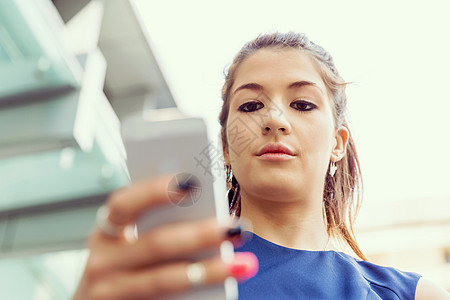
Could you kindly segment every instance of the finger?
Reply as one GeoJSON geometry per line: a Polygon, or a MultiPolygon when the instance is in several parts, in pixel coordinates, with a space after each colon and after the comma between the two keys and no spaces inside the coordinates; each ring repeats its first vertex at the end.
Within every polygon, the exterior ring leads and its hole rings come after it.
{"type": "MultiPolygon", "coordinates": [[[[163,176],[138,182],[129,187],[118,190],[112,194],[108,200],[109,214],[109,221],[118,226],[124,226],[131,223],[134,223],[138,216],[143,212],[160,205],[169,204],[170,200],[168,194],[169,184],[173,176],[163,176]]],[[[184,192],[181,189],[180,192],[184,192]]]]}
{"type": "MultiPolygon", "coordinates": [[[[164,265],[149,269],[142,269],[137,272],[128,272],[115,275],[100,283],[93,290],[94,294],[100,299],[153,299],[164,295],[175,294],[185,292],[193,288],[192,284],[187,274],[187,267],[191,264],[188,262],[178,262],[164,265]]],[[[242,278],[248,279],[256,274],[258,267],[258,263],[256,257],[251,253],[236,253],[236,259],[232,263],[227,264],[218,256],[201,261],[205,270],[203,283],[205,286],[222,285],[226,278],[233,275],[235,273],[242,278]],[[234,272],[237,268],[240,272],[234,272]]]]}
{"type": "Polygon", "coordinates": [[[186,223],[176,223],[164,225],[147,232],[141,234],[139,240],[132,244],[126,243],[117,243],[114,248],[109,246],[111,242],[107,240],[97,246],[91,245],[91,253],[90,264],[94,269],[94,273],[107,273],[113,270],[123,270],[163,263],[170,260],[180,260],[197,255],[201,252],[210,251],[218,251],[220,244],[225,240],[229,240],[235,244],[239,244],[240,240],[240,235],[243,229],[240,223],[236,223],[232,226],[224,226],[219,224],[215,218],[211,218],[205,220],[186,223]]]}
{"type": "Polygon", "coordinates": [[[177,223],[164,226],[140,235],[139,241],[134,247],[130,245],[130,260],[127,265],[133,264],[134,266],[155,264],[171,260],[183,259],[195,256],[202,252],[209,251],[218,251],[221,243],[225,240],[237,241],[242,230],[240,225],[232,227],[220,225],[214,217],[206,220],[187,223],[177,223]]]}

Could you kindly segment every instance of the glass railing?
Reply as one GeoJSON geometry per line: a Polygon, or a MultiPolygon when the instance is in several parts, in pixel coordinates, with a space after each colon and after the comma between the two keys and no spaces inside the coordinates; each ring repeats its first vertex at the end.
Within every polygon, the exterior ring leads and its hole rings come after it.
{"type": "Polygon", "coordinates": [[[103,91],[106,68],[106,62],[100,50],[95,48],[86,53],[76,57],[67,49],[63,34],[64,25],[51,0],[1,0],[0,5],[0,255],[18,255],[60,250],[64,245],[54,243],[60,239],[66,242],[65,249],[80,247],[80,241],[88,235],[93,217],[91,213],[106,197],[108,193],[129,183],[128,171],[125,162],[126,156],[120,133],[120,123],[103,91]],[[78,227],[79,214],[86,214],[90,219],[78,227]],[[45,241],[52,241],[53,246],[44,247],[45,241]],[[82,228],[77,231],[70,228],[72,224],[77,228],[82,228]],[[48,211],[57,207],[60,211],[48,211]]]}
{"type": "Polygon", "coordinates": [[[7,210],[50,203],[82,198],[92,195],[105,194],[115,189],[128,184],[127,172],[120,160],[112,161],[107,158],[108,155],[119,157],[117,153],[113,153],[114,149],[108,148],[109,154],[104,152],[106,145],[101,145],[101,139],[96,139],[92,151],[86,152],[76,147],[70,147],[28,154],[0,159],[0,210],[7,210]]]}
{"type": "MultiPolygon", "coordinates": [[[[0,110],[0,182],[0,211],[81,198],[91,195],[104,194],[128,184],[129,180],[125,161],[126,155],[120,135],[120,123],[103,92],[94,87],[90,88],[83,86],[83,88],[55,98],[13,106],[7,106],[0,110]]],[[[100,75],[96,77],[85,74],[90,83],[103,80],[101,73],[96,70],[100,75]]],[[[89,59],[97,66],[94,61],[96,57],[101,60],[98,52],[89,59]]],[[[85,66],[88,73],[89,66],[85,66]]]]}
{"type": "Polygon", "coordinates": [[[71,250],[54,253],[18,258],[6,258],[0,260],[0,276],[1,280],[0,287],[0,299],[11,299],[9,300],[22,299],[43,300],[56,299],[67,300],[71,298],[81,276],[88,254],[88,250],[71,250]]]}
{"type": "Polygon", "coordinates": [[[42,96],[54,93],[61,93],[68,90],[80,88],[81,69],[77,62],[64,42],[64,26],[54,6],[47,0],[17,0],[11,1],[1,0],[0,5],[0,104],[9,101],[35,100],[42,96]],[[26,97],[30,94],[34,97],[26,97]]]}

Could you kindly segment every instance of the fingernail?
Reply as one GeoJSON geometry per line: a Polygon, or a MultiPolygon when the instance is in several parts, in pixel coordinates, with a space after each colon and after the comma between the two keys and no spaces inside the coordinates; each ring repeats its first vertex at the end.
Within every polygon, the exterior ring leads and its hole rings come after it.
{"type": "Polygon", "coordinates": [[[182,191],[186,191],[199,186],[199,183],[195,182],[196,181],[191,178],[189,178],[184,180],[180,182],[179,182],[177,186],[178,190],[182,191]]]}
{"type": "Polygon", "coordinates": [[[178,190],[182,191],[186,191],[190,189],[191,185],[187,182],[183,182],[179,183],[177,187],[178,189],[178,190]]]}
{"type": "Polygon", "coordinates": [[[189,173],[185,173],[177,175],[177,179],[178,183],[177,186],[178,190],[182,191],[186,191],[200,186],[200,182],[197,181],[199,180],[196,180],[195,176],[189,173]]]}
{"type": "Polygon", "coordinates": [[[236,225],[232,227],[227,230],[226,233],[225,233],[228,238],[232,238],[238,236],[240,236],[243,230],[242,226],[239,224],[234,224],[236,225]]]}
{"type": "Polygon", "coordinates": [[[256,255],[250,252],[237,252],[234,256],[233,260],[228,266],[228,271],[230,275],[234,277],[240,282],[245,281],[253,277],[257,274],[259,267],[259,263],[256,255]]]}
{"type": "Polygon", "coordinates": [[[251,239],[251,234],[250,234],[252,226],[251,225],[247,220],[243,219],[239,219],[238,221],[233,221],[233,222],[225,231],[225,235],[228,240],[232,242],[235,248],[239,248],[249,240],[251,239]]]}

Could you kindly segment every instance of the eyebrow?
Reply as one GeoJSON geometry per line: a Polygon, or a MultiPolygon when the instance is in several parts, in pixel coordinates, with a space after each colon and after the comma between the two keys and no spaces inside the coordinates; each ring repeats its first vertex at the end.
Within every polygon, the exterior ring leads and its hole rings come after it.
{"type": "MultiPolygon", "coordinates": [[[[246,89],[249,90],[258,91],[262,91],[264,87],[259,84],[255,83],[247,83],[238,87],[233,93],[233,95],[237,93],[238,91],[246,89]]],[[[288,87],[288,89],[300,88],[304,86],[313,86],[317,88],[322,92],[324,92],[322,90],[316,83],[308,81],[298,81],[291,83],[288,87]]]]}
{"type": "Polygon", "coordinates": [[[262,91],[264,87],[256,83],[248,83],[240,86],[233,92],[233,95],[237,93],[238,91],[246,89],[256,91],[262,91]]]}
{"type": "Polygon", "coordinates": [[[319,87],[314,82],[306,81],[298,81],[291,83],[288,87],[289,89],[296,88],[300,88],[304,86],[308,86],[313,85],[311,86],[319,87]]]}

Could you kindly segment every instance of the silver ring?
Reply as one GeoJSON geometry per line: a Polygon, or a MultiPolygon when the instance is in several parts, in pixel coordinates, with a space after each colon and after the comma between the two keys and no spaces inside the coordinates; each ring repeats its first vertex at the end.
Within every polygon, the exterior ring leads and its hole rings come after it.
{"type": "Polygon", "coordinates": [[[105,204],[98,209],[96,216],[96,224],[99,229],[106,235],[110,237],[118,237],[120,232],[120,230],[118,226],[110,222],[108,218],[109,213],[109,209],[105,204]]]}
{"type": "Polygon", "coordinates": [[[203,263],[197,262],[198,263],[193,263],[187,266],[186,271],[187,276],[189,281],[193,287],[198,287],[204,284],[205,282],[206,273],[205,268],[203,263]]]}
{"type": "Polygon", "coordinates": [[[135,242],[138,238],[137,231],[135,225],[128,225],[124,227],[118,226],[112,223],[108,218],[109,214],[109,210],[107,206],[103,204],[98,210],[96,216],[96,224],[97,226],[103,234],[109,237],[117,238],[121,235],[123,235],[124,239],[130,243],[135,242]]]}

